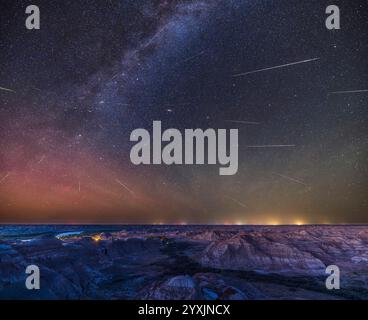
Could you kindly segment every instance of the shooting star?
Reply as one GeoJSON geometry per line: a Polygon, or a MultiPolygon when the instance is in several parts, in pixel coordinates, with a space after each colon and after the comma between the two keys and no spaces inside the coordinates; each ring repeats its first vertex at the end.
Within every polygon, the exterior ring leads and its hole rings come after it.
{"type": "Polygon", "coordinates": [[[162,33],[167,29],[167,26],[165,26],[163,27],[154,34],[144,45],[143,43],[143,49],[144,49],[150,46],[161,34],[162,33]]]}
{"type": "Polygon", "coordinates": [[[251,74],[265,71],[282,68],[294,65],[310,62],[315,61],[321,59],[319,58],[314,58],[312,59],[308,59],[300,61],[294,62],[276,66],[260,69],[250,71],[242,73],[232,75],[232,77],[239,77],[251,74]]]}
{"type": "Polygon", "coordinates": [[[14,91],[14,90],[2,87],[0,87],[0,90],[6,91],[14,93],[16,93],[16,91],[14,91]]]}
{"type": "Polygon", "coordinates": [[[33,89],[37,91],[42,92],[42,90],[36,87],[32,86],[33,89]]]}
{"type": "Polygon", "coordinates": [[[355,93],[359,93],[368,92],[368,89],[362,89],[360,90],[354,90],[338,91],[331,92],[327,93],[332,95],[335,94],[342,94],[355,93]]]}
{"type": "Polygon", "coordinates": [[[300,184],[306,187],[307,187],[309,186],[305,183],[297,179],[284,175],[277,173],[272,172],[272,174],[276,175],[289,181],[300,184]]]}
{"type": "Polygon", "coordinates": [[[187,62],[200,56],[204,54],[205,50],[202,51],[196,54],[185,59],[180,63],[179,64],[187,62]]]}
{"type": "Polygon", "coordinates": [[[225,120],[225,122],[235,123],[244,124],[254,125],[258,125],[261,123],[257,122],[250,121],[234,120],[225,120]]]}
{"type": "Polygon", "coordinates": [[[240,201],[231,197],[227,196],[224,196],[234,202],[240,206],[244,208],[249,208],[247,205],[240,201]]]}
{"type": "Polygon", "coordinates": [[[116,182],[123,187],[134,196],[135,196],[135,193],[127,186],[119,180],[117,179],[115,179],[116,182]]]}
{"type": "Polygon", "coordinates": [[[289,147],[293,147],[297,146],[293,144],[285,145],[277,144],[279,145],[250,145],[245,147],[250,148],[277,148],[289,147]]]}
{"type": "Polygon", "coordinates": [[[169,103],[165,105],[168,107],[183,106],[190,105],[192,104],[188,102],[184,102],[182,103],[169,103]]]}
{"type": "Polygon", "coordinates": [[[79,180],[78,182],[78,188],[79,194],[81,191],[81,185],[79,180]]]}
{"type": "Polygon", "coordinates": [[[44,160],[46,156],[44,155],[42,155],[41,159],[36,163],[39,164],[44,160]]]}
{"type": "Polygon", "coordinates": [[[8,172],[5,176],[0,179],[0,185],[10,174],[10,172],[8,172]]]}

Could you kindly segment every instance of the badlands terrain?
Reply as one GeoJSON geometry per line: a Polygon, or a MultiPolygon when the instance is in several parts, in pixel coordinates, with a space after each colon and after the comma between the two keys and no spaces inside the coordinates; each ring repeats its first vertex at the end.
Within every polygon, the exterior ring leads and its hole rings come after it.
{"type": "Polygon", "coordinates": [[[368,299],[368,226],[362,226],[154,226],[18,226],[2,225],[0,229],[0,299],[197,299],[216,300],[277,299],[368,299]],[[30,263],[40,267],[41,279],[41,290],[27,290],[25,286],[25,269],[30,263]],[[326,277],[325,270],[328,265],[337,265],[340,269],[340,290],[327,290],[325,284],[326,277]]]}

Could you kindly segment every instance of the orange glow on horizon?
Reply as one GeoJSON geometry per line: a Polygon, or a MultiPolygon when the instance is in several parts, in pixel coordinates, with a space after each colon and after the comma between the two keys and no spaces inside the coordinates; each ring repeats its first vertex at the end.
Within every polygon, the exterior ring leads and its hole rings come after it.
{"type": "Polygon", "coordinates": [[[98,241],[102,240],[101,236],[102,235],[98,234],[96,235],[95,235],[91,237],[93,241],[94,240],[96,242],[100,242],[98,241]]]}

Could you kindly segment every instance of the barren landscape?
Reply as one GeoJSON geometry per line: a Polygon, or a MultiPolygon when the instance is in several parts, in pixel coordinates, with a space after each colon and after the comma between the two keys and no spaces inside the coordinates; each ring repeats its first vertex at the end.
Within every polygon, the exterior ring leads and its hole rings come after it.
{"type": "Polygon", "coordinates": [[[187,299],[226,300],[267,299],[368,299],[368,226],[205,226],[201,225],[171,226],[15,226],[0,226],[0,299],[187,299]],[[38,265],[41,273],[41,290],[27,290],[24,284],[26,279],[25,268],[31,264],[38,265]],[[334,264],[341,269],[341,290],[326,290],[326,266],[334,264]]]}

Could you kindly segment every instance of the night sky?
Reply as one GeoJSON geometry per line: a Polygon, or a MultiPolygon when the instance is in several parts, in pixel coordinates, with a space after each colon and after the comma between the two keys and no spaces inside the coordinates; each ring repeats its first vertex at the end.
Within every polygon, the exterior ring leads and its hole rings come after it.
{"type": "Polygon", "coordinates": [[[2,0],[0,10],[0,218],[0,222],[91,223],[243,223],[269,224],[292,223],[368,223],[367,107],[368,101],[368,1],[280,0],[205,0],[201,1],[127,0],[96,1],[92,0],[34,1],[2,0]],[[131,131],[137,128],[152,130],[152,120],[161,120],[163,128],[239,128],[239,168],[236,175],[218,176],[219,165],[132,165],[129,155],[134,143],[129,141],[131,131]],[[39,5],[41,13],[41,30],[25,29],[25,8],[31,4],[39,5]],[[327,30],[325,8],[330,4],[339,5],[341,13],[341,30],[327,30]],[[254,73],[235,75],[305,60],[309,61],[254,73]]]}

